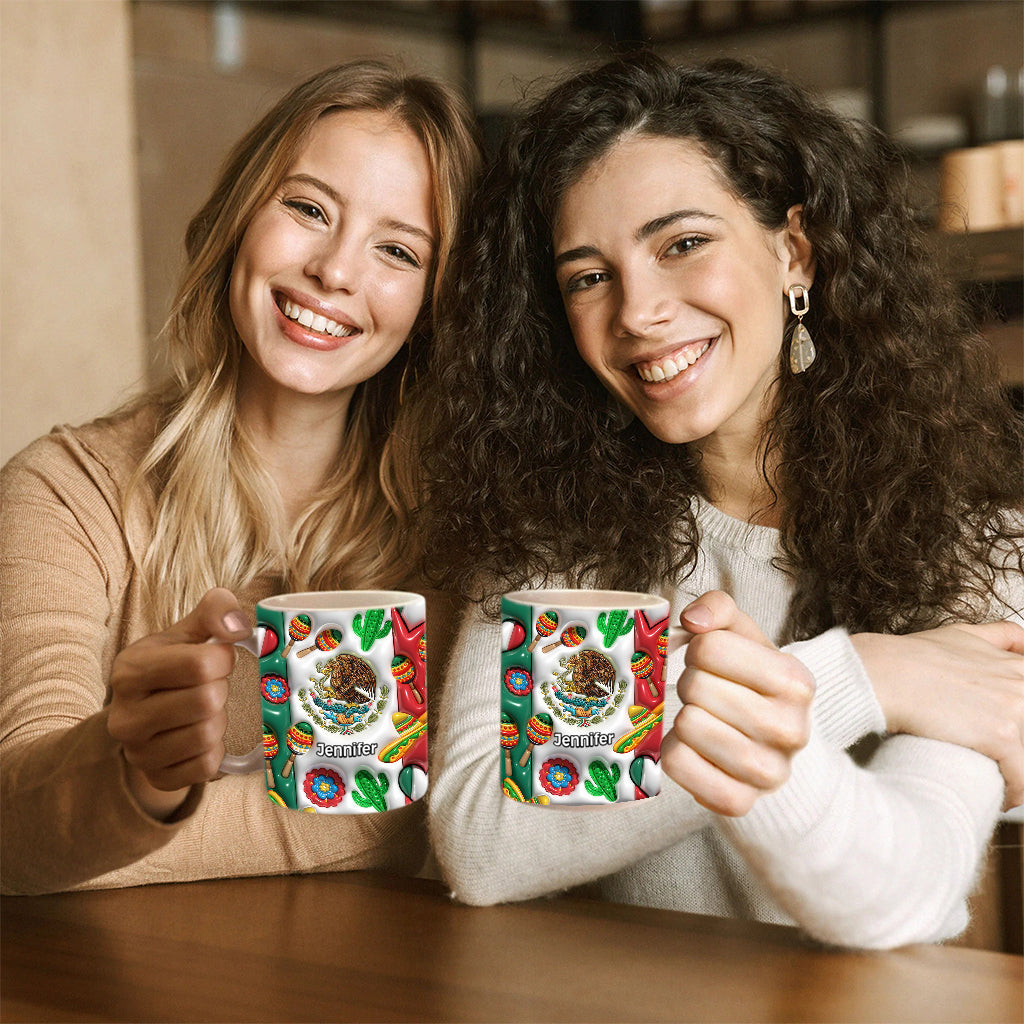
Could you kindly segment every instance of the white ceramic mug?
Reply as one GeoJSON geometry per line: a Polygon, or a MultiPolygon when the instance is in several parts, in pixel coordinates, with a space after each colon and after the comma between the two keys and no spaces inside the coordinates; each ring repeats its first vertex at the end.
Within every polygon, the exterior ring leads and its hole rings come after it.
{"type": "Polygon", "coordinates": [[[225,757],[220,769],[231,774],[265,769],[268,797],[279,806],[317,813],[378,813],[399,807],[423,796],[427,787],[426,622],[424,597],[415,593],[392,591],[331,591],[276,595],[256,604],[257,625],[251,637],[237,643],[258,658],[264,743],[246,755],[225,757]]]}
{"type": "Polygon", "coordinates": [[[506,594],[502,599],[502,640],[500,690],[501,787],[509,798],[549,807],[588,805],[605,806],[656,796],[661,785],[660,750],[664,710],[664,670],[668,651],[677,647],[685,631],[670,626],[668,599],[637,592],[586,590],[533,590],[506,594]]]}

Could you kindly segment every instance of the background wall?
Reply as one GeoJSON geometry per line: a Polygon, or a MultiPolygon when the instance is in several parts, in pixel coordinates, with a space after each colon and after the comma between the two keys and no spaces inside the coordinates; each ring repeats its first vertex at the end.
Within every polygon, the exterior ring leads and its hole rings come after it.
{"type": "MultiPolygon", "coordinates": [[[[389,54],[468,91],[486,124],[557,73],[609,53],[590,33],[574,31],[555,4],[488,0],[469,47],[455,1],[391,3],[218,3],[163,0],[4,0],[0,4],[2,86],[0,371],[2,375],[0,461],[57,422],[80,422],[114,407],[134,385],[159,372],[157,335],[166,317],[180,266],[185,225],[203,199],[230,145],[283,91],[315,70],[350,57],[389,54]],[[526,11],[537,12],[532,27],[512,24],[526,11]]],[[[883,5],[884,22],[865,17],[866,5],[835,0],[810,0],[800,7],[816,16],[794,20],[789,0],[765,0],[745,5],[768,20],[754,29],[729,23],[737,3],[717,0],[700,8],[711,22],[656,45],[667,56],[684,59],[726,53],[771,63],[827,96],[870,107],[873,92],[880,94],[879,119],[896,130],[922,116],[955,113],[969,122],[971,103],[992,63],[1016,73],[1022,62],[1024,7],[1013,0],[883,5]]],[[[1017,347],[1018,333],[1010,332],[1008,348],[1017,347]]]]}
{"type": "Polygon", "coordinates": [[[145,362],[137,207],[130,9],[122,2],[5,0],[0,5],[0,328],[0,462],[59,422],[86,420],[115,405],[144,372],[145,362]]]}

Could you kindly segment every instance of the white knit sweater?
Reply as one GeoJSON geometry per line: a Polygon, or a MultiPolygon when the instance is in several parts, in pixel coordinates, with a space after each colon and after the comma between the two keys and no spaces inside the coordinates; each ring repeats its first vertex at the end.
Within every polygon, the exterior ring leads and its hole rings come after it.
{"type": "MultiPolygon", "coordinates": [[[[456,898],[475,905],[529,898],[592,882],[610,900],[710,914],[796,924],[823,943],[876,949],[946,939],[960,933],[968,922],[967,900],[1002,802],[1003,782],[995,762],[966,748],[905,735],[886,737],[863,768],[846,751],[856,740],[885,729],[882,711],[846,632],[840,628],[787,648],[811,670],[817,682],[811,741],[794,759],[791,778],[780,790],[760,799],[746,816],[734,819],[714,815],[666,777],[658,797],[607,808],[551,808],[515,802],[503,796],[498,783],[500,626],[472,607],[467,616],[452,654],[438,727],[431,740],[430,830],[438,863],[456,898]]],[[[697,516],[703,545],[699,565],[680,590],[665,588],[674,621],[691,598],[714,588],[728,591],[769,637],[778,640],[792,592],[791,580],[771,564],[779,552],[777,531],[735,520],[702,502],[697,516]]],[[[680,707],[675,686],[666,686],[665,723],[672,722],[680,707]]],[[[665,680],[675,681],[682,670],[682,651],[669,658],[665,680]]]]}

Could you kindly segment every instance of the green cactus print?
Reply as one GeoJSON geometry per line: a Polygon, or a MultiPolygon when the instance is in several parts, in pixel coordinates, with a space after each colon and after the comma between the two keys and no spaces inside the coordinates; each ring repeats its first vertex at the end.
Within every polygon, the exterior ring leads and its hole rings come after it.
{"type": "Polygon", "coordinates": [[[366,808],[374,807],[378,812],[385,812],[388,808],[385,796],[389,787],[389,780],[387,775],[383,773],[376,777],[366,768],[357,771],[355,778],[355,784],[361,792],[353,792],[352,797],[354,802],[361,807],[366,808]]]}
{"type": "Polygon", "coordinates": [[[601,612],[597,618],[597,625],[604,638],[604,647],[610,649],[618,638],[627,634],[633,629],[634,621],[632,617],[627,618],[627,611],[623,609],[615,609],[607,613],[601,612]]]}
{"type": "Polygon", "coordinates": [[[615,762],[609,767],[603,760],[598,759],[590,763],[589,768],[590,780],[585,781],[585,789],[594,796],[603,796],[610,802],[615,802],[617,798],[617,792],[616,788],[621,774],[619,765],[615,762]]]}
{"type": "Polygon", "coordinates": [[[354,632],[360,637],[360,644],[363,652],[369,652],[377,640],[387,637],[391,631],[392,625],[390,620],[384,621],[384,609],[368,609],[364,618],[359,612],[354,616],[353,627],[354,632]]]}

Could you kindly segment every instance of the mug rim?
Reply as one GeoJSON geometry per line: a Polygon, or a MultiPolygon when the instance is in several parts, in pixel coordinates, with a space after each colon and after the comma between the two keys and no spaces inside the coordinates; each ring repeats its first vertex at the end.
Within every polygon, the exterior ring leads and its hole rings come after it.
{"type": "Polygon", "coordinates": [[[316,611],[333,610],[358,610],[377,607],[407,605],[417,600],[425,600],[423,595],[414,592],[387,590],[336,590],[334,591],[308,591],[274,595],[257,601],[257,607],[278,611],[284,611],[300,605],[305,609],[316,611]]]}
{"type": "Polygon", "coordinates": [[[560,588],[554,589],[541,588],[532,590],[524,590],[503,594],[502,599],[526,605],[547,603],[571,608],[604,609],[611,607],[623,607],[644,608],[669,604],[669,598],[645,592],[636,592],[632,591],[560,588]]]}

